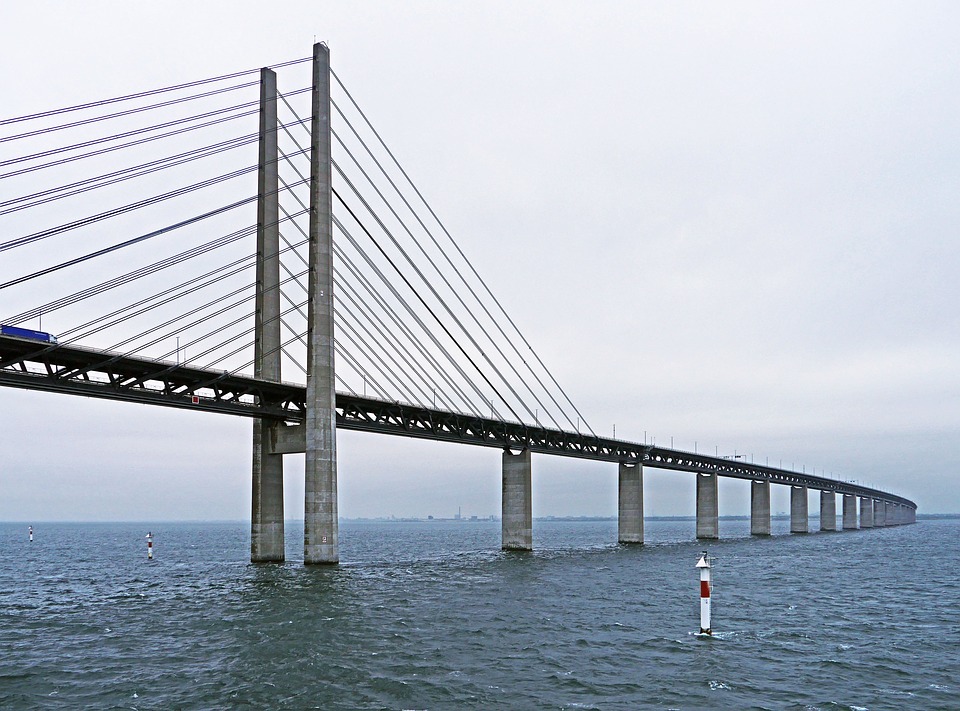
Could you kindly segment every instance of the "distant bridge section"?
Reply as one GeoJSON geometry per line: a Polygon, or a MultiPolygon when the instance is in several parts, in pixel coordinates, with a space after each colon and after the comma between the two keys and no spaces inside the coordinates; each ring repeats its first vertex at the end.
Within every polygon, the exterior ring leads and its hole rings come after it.
{"type": "Polygon", "coordinates": [[[820,531],[838,531],[838,494],[842,495],[843,530],[915,522],[916,505],[907,499],[868,487],[787,470],[598,436],[503,306],[330,65],[329,47],[318,42],[311,55],[274,65],[0,120],[0,177],[5,191],[0,203],[0,292],[10,313],[0,315],[0,385],[252,418],[251,562],[284,561],[283,453],[304,452],[304,563],[338,563],[337,428],[498,448],[502,453],[502,547],[521,550],[532,548],[531,453],[618,463],[619,542],[643,543],[643,466],[695,473],[698,538],[719,537],[718,477],[750,480],[752,535],[770,535],[770,483],[790,487],[792,533],[808,532],[809,487],[820,491],[820,531]],[[304,374],[306,386],[283,381],[294,371],[304,374]]]}
{"type": "MultiPolygon", "coordinates": [[[[303,453],[305,448],[306,387],[296,384],[276,382],[72,345],[47,345],[24,339],[0,336],[0,385],[18,388],[164,406],[269,420],[275,422],[267,448],[273,454],[303,453]]],[[[337,428],[586,459],[622,463],[635,463],[660,469],[707,474],[800,487],[807,487],[844,495],[856,495],[913,508],[917,505],[909,499],[865,486],[794,471],[621,440],[429,408],[337,392],[336,397],[337,428]]]]}

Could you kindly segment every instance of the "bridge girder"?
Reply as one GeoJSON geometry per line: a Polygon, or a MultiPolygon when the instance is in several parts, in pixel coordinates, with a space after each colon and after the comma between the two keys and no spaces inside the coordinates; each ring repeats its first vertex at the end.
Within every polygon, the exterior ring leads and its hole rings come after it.
{"type": "MultiPolygon", "coordinates": [[[[266,381],[248,377],[68,345],[47,345],[26,340],[0,336],[0,386],[70,394],[271,420],[270,452],[276,454],[303,452],[306,389],[302,385],[266,381]]],[[[916,504],[904,497],[847,482],[750,463],[559,430],[339,393],[336,397],[336,428],[467,444],[613,462],[635,462],[649,467],[679,471],[717,474],[728,477],[763,481],[868,497],[916,508],[916,504]]]]}

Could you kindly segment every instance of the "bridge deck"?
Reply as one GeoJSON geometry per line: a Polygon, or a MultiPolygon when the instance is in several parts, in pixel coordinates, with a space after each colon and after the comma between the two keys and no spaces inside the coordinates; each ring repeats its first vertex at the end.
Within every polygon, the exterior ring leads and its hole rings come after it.
{"type": "MultiPolygon", "coordinates": [[[[306,389],[302,385],[264,381],[249,377],[70,345],[49,345],[29,340],[0,336],[0,386],[55,392],[273,420],[279,425],[275,430],[277,452],[302,451],[302,426],[282,426],[286,423],[302,423],[306,410],[306,389]]],[[[716,473],[722,476],[801,486],[893,502],[916,508],[916,504],[906,498],[855,484],[782,469],[614,439],[375,399],[338,392],[336,396],[337,428],[501,448],[528,449],[533,452],[613,462],[635,461],[651,467],[688,472],[716,473]]]]}

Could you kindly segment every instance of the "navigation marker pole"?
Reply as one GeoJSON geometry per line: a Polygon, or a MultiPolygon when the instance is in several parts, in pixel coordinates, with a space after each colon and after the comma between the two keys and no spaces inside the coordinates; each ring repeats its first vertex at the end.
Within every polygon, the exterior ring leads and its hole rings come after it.
{"type": "Polygon", "coordinates": [[[148,561],[153,559],[153,541],[152,532],[148,532],[146,536],[148,557],[148,561]]]}
{"type": "Polygon", "coordinates": [[[33,535],[33,530],[32,526],[28,526],[29,537],[29,541],[33,541],[34,540],[33,535]]]}
{"type": "Polygon", "coordinates": [[[703,552],[696,566],[700,571],[700,630],[699,635],[708,636],[712,636],[711,619],[711,567],[708,559],[707,552],[703,552]]]}

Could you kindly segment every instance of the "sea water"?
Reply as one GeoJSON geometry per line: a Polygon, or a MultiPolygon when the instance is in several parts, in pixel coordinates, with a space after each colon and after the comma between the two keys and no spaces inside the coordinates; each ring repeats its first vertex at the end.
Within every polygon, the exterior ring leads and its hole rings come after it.
{"type": "Polygon", "coordinates": [[[26,524],[0,524],[0,708],[231,709],[235,708],[402,709],[491,708],[554,709],[960,709],[959,519],[872,530],[788,535],[787,522],[774,520],[774,537],[750,538],[747,521],[721,520],[721,541],[697,542],[692,521],[647,521],[644,546],[618,546],[615,521],[536,521],[533,553],[502,553],[497,521],[341,522],[341,565],[305,568],[302,564],[302,526],[287,522],[287,565],[250,565],[248,523],[67,524],[34,522],[35,541],[29,543],[26,524]],[[713,639],[699,638],[698,554],[706,548],[713,559],[713,639]],[[146,532],[154,535],[154,560],[147,560],[146,532]]]}

